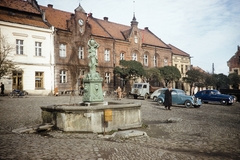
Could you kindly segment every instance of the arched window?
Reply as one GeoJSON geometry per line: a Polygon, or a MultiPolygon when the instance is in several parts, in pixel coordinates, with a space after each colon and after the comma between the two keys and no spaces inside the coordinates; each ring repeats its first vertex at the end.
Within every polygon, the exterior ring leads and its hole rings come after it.
{"type": "Polygon", "coordinates": [[[137,61],[137,54],[134,52],[132,55],[132,60],[137,61]]]}
{"type": "Polygon", "coordinates": [[[122,51],[120,54],[120,60],[124,60],[124,53],[122,51]]]}

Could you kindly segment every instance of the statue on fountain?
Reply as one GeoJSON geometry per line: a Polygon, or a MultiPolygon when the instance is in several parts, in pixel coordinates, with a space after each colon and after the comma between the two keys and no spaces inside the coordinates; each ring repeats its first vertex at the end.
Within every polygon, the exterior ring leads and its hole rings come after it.
{"type": "Polygon", "coordinates": [[[91,103],[92,102],[103,102],[103,98],[102,85],[103,78],[100,77],[99,73],[96,72],[96,68],[98,65],[98,59],[96,53],[96,52],[100,45],[92,38],[88,41],[88,48],[89,68],[89,72],[85,77],[83,80],[84,84],[84,92],[83,101],[91,103]]]}

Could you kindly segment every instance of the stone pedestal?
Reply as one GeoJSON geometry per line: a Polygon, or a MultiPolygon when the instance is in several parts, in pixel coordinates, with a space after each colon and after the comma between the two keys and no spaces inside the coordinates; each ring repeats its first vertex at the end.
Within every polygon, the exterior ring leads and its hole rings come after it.
{"type": "Polygon", "coordinates": [[[96,73],[90,73],[86,75],[87,76],[83,79],[84,85],[84,94],[82,99],[84,103],[90,103],[103,102],[104,98],[103,97],[102,84],[103,78],[100,77],[99,73],[95,72],[96,73]]]}

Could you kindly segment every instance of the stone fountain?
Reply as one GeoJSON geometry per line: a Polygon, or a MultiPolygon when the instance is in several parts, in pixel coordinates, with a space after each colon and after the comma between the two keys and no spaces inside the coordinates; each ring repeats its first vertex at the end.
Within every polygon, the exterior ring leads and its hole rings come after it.
{"type": "Polygon", "coordinates": [[[103,93],[102,88],[102,84],[103,78],[96,71],[98,60],[96,56],[96,51],[99,45],[93,38],[88,41],[88,50],[89,66],[90,72],[83,78],[84,86],[84,95],[81,102],[78,104],[67,104],[57,105],[41,106],[42,114],[42,119],[44,124],[52,124],[55,129],[61,130],[67,132],[92,132],[101,133],[110,131],[115,130],[122,130],[134,128],[138,128],[142,126],[141,115],[141,103],[132,103],[112,102],[108,102],[104,101],[103,93]]]}

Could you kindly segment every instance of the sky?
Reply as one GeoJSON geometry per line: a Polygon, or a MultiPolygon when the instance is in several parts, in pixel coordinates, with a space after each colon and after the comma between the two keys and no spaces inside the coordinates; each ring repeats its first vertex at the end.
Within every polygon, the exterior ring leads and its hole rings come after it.
{"type": "Polygon", "coordinates": [[[228,76],[229,72],[229,69],[226,62],[237,52],[237,46],[240,45],[240,0],[169,0],[91,0],[73,0],[69,1],[49,0],[37,0],[39,5],[47,6],[48,4],[52,4],[53,8],[73,13],[80,3],[86,13],[92,13],[94,18],[102,19],[107,16],[109,21],[130,26],[134,12],[138,23],[138,28],[143,29],[146,27],[166,44],[170,44],[178,48],[191,55],[191,64],[194,66],[198,66],[207,72],[212,73],[214,67],[214,73],[218,74],[222,73],[228,76]]]}

